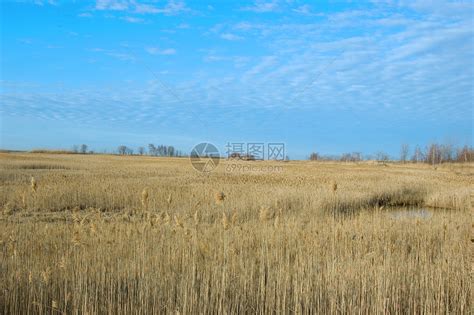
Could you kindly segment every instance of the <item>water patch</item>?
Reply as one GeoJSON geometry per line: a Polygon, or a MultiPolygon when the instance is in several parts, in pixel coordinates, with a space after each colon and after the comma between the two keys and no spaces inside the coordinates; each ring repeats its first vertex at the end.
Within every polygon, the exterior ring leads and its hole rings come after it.
{"type": "Polygon", "coordinates": [[[432,211],[422,208],[409,209],[411,208],[407,209],[403,209],[391,211],[388,214],[390,218],[395,219],[430,219],[433,215],[432,211]]]}

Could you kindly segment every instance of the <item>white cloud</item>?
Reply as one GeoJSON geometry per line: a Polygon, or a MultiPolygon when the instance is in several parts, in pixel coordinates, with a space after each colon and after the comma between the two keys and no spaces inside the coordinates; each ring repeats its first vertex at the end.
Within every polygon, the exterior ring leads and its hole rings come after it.
{"type": "Polygon", "coordinates": [[[127,11],[132,13],[143,14],[156,14],[175,15],[184,12],[191,10],[186,6],[185,2],[177,0],[172,0],[168,1],[164,7],[158,7],[152,4],[140,3],[134,0],[96,0],[95,10],[100,10],[127,11]]]}
{"type": "Polygon", "coordinates": [[[36,5],[43,6],[46,4],[57,6],[58,4],[56,0],[35,0],[32,2],[36,5]]]}
{"type": "Polygon", "coordinates": [[[150,54],[155,55],[172,55],[176,54],[176,50],[172,48],[162,49],[161,49],[157,47],[148,47],[144,49],[150,54]]]}
{"type": "Polygon", "coordinates": [[[161,13],[163,13],[169,15],[174,15],[178,14],[182,12],[190,11],[190,10],[183,1],[169,1],[166,6],[162,9],[161,13]]]}
{"type": "Polygon", "coordinates": [[[234,27],[235,29],[247,31],[252,29],[255,28],[254,24],[247,22],[238,22],[234,27]]]}
{"type": "MultiPolygon", "coordinates": [[[[392,122],[411,119],[442,119],[446,121],[464,121],[472,117],[472,105],[474,70],[472,18],[466,18],[454,7],[454,16],[426,13],[429,8],[416,6],[400,9],[397,5],[389,10],[382,6],[362,11],[349,11],[328,14],[317,21],[283,19],[256,23],[243,21],[234,25],[222,24],[215,27],[212,34],[230,40],[243,38],[256,41],[251,57],[229,55],[228,46],[212,46],[213,50],[202,50],[205,63],[187,71],[184,79],[173,86],[173,90],[182,92],[189,105],[206,110],[208,103],[229,113],[255,109],[276,108],[281,113],[290,108],[295,109],[333,112],[350,110],[353,114],[389,116],[392,122]],[[236,68],[228,68],[226,62],[236,68]]],[[[90,117],[86,117],[82,104],[111,104],[104,111],[119,108],[125,113],[123,118],[140,120],[158,113],[172,114],[177,101],[157,84],[136,90],[124,89],[112,97],[97,93],[83,93],[79,98],[72,95],[53,96],[23,93],[5,96],[5,112],[9,114],[23,111],[30,114],[47,116],[48,112],[41,111],[37,104],[51,102],[52,111],[57,111],[65,120],[72,114],[88,119],[94,116],[108,117],[100,106],[92,107],[90,117]],[[151,104],[160,104],[159,111],[151,104]]],[[[175,54],[176,50],[171,48],[147,47],[145,52],[155,55],[175,54]]],[[[133,61],[132,56],[118,52],[99,50],[104,54],[122,60],[133,61]]],[[[294,9],[302,14],[311,12],[309,7],[294,9]]],[[[270,7],[261,2],[259,12],[266,12],[270,7]]],[[[148,8],[149,13],[164,13],[152,9],[148,8]]],[[[127,8],[133,13],[135,6],[127,8]]]]}
{"type": "Polygon", "coordinates": [[[160,9],[152,5],[146,4],[136,4],[135,7],[135,11],[136,13],[149,14],[161,13],[160,9]]]}
{"type": "Polygon", "coordinates": [[[127,17],[123,17],[122,19],[130,23],[141,23],[145,22],[145,20],[141,18],[126,16],[127,17]]]}
{"type": "Polygon", "coordinates": [[[276,1],[268,2],[257,0],[254,4],[250,6],[242,7],[241,9],[245,11],[250,11],[260,13],[273,12],[277,10],[278,9],[278,5],[276,1]]]}
{"type": "Polygon", "coordinates": [[[129,1],[125,0],[97,0],[96,2],[95,9],[98,10],[109,10],[120,11],[127,10],[129,7],[129,1]]]}
{"type": "Polygon", "coordinates": [[[219,36],[223,39],[227,40],[232,41],[242,40],[243,38],[243,37],[230,33],[224,33],[219,36]]]}
{"type": "Polygon", "coordinates": [[[306,5],[302,5],[292,10],[293,11],[297,13],[305,15],[309,15],[312,14],[311,9],[311,7],[309,5],[305,4],[306,5]]]}

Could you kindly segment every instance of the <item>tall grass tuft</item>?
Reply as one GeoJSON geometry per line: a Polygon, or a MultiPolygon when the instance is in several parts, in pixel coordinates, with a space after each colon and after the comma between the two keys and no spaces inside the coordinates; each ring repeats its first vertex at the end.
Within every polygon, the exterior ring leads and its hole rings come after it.
{"type": "Polygon", "coordinates": [[[37,188],[38,186],[36,181],[34,177],[31,177],[30,184],[31,188],[33,193],[36,193],[37,192],[37,188]]]}
{"type": "Polygon", "coordinates": [[[259,214],[259,220],[262,222],[264,222],[273,218],[274,214],[274,213],[271,209],[271,208],[266,206],[262,206],[260,209],[259,214]]]}
{"type": "Polygon", "coordinates": [[[223,210],[222,217],[222,225],[224,229],[225,230],[229,229],[230,223],[226,213],[223,210]]]}
{"type": "Polygon", "coordinates": [[[147,189],[146,188],[142,191],[141,196],[141,202],[144,209],[146,209],[148,208],[148,204],[149,194],[147,189]]]}
{"type": "Polygon", "coordinates": [[[222,192],[217,192],[216,194],[215,192],[214,200],[215,198],[215,203],[219,205],[223,203],[226,197],[224,193],[222,192]]]}

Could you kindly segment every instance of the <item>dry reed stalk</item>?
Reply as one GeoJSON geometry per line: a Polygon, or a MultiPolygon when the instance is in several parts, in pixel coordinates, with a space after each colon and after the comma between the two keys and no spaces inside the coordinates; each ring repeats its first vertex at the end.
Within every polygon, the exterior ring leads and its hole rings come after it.
{"type": "Polygon", "coordinates": [[[227,216],[225,212],[223,210],[222,217],[222,225],[225,231],[226,230],[228,229],[230,224],[227,216]]]}
{"type": "Polygon", "coordinates": [[[149,194],[147,188],[146,188],[142,191],[141,196],[141,201],[142,205],[146,210],[148,207],[148,202],[149,194]]]}
{"type": "Polygon", "coordinates": [[[268,207],[267,206],[263,206],[260,208],[259,215],[259,220],[262,222],[264,222],[273,218],[274,214],[272,210],[268,207]]]}
{"type": "Polygon", "coordinates": [[[337,193],[336,192],[338,188],[337,182],[335,181],[333,181],[331,185],[331,190],[332,188],[333,193],[337,193]]]}
{"type": "Polygon", "coordinates": [[[226,196],[225,195],[223,192],[217,192],[214,197],[215,197],[215,200],[216,204],[220,205],[221,204],[224,202],[226,196]]]}
{"type": "Polygon", "coordinates": [[[280,216],[278,215],[275,216],[274,224],[274,228],[278,228],[280,225],[280,216]]]}
{"type": "Polygon", "coordinates": [[[43,283],[48,284],[51,274],[51,269],[52,268],[48,267],[46,269],[41,272],[41,278],[43,282],[43,283]]]}
{"type": "MultiPolygon", "coordinates": [[[[469,176],[444,170],[436,172],[423,166],[410,164],[384,169],[383,176],[377,167],[361,164],[351,170],[352,165],[310,164],[294,162],[285,175],[237,176],[230,179],[236,190],[227,201],[232,201],[232,211],[220,215],[213,209],[191,208],[196,202],[213,203],[210,187],[228,187],[229,178],[218,173],[209,182],[183,171],[185,160],[162,161],[170,167],[150,170],[149,165],[138,156],[125,165],[121,162],[93,172],[81,156],[72,157],[71,167],[80,166],[74,177],[61,170],[39,175],[42,191],[34,196],[23,180],[30,178],[30,170],[10,169],[12,181],[0,189],[1,207],[20,208],[23,194],[35,201],[35,207],[41,211],[29,217],[13,211],[13,217],[1,218],[0,225],[0,257],[4,272],[0,272],[1,312],[10,314],[59,313],[95,313],[99,312],[157,314],[168,311],[189,314],[212,312],[269,313],[441,313],[466,314],[472,308],[469,253],[460,243],[470,232],[469,176]],[[161,205],[166,207],[168,192],[173,194],[173,210],[165,209],[156,218],[162,225],[166,216],[172,227],[161,226],[151,229],[145,216],[129,216],[126,211],[137,206],[140,191],[135,190],[137,169],[142,175],[142,189],[159,181],[158,185],[167,189],[161,205]],[[432,218],[390,218],[388,201],[405,202],[420,196],[410,187],[420,185],[436,205],[454,206],[458,211],[430,210],[432,218]],[[363,209],[356,215],[334,220],[319,207],[323,202],[329,210],[363,209]],[[168,181],[170,175],[196,194],[193,198],[168,181]],[[194,212],[194,224],[216,218],[216,224],[206,224],[193,233],[189,230],[194,212]],[[172,216],[179,212],[184,228],[177,228],[172,216]],[[95,213],[98,207],[106,210],[100,219],[95,213]],[[113,176],[120,169],[126,176],[113,176]],[[331,180],[337,181],[338,189],[333,188],[331,180]],[[58,309],[53,310],[53,300],[57,302],[58,309]],[[267,209],[260,209],[260,205],[270,205],[267,209]],[[279,207],[286,209],[284,217],[279,207]],[[239,228],[235,228],[238,213],[239,228]],[[211,196],[206,199],[195,196],[211,196]]],[[[0,156],[8,163],[14,164],[13,154],[0,156]]],[[[100,161],[109,158],[89,156],[100,161]]]]}
{"type": "Polygon", "coordinates": [[[168,213],[167,211],[164,216],[163,221],[165,225],[169,225],[171,220],[171,218],[169,214],[168,213]]]}
{"type": "Polygon", "coordinates": [[[200,217],[199,212],[200,211],[196,210],[193,216],[194,222],[196,226],[198,225],[200,221],[200,217]]]}
{"type": "Polygon", "coordinates": [[[174,219],[176,227],[184,228],[184,224],[183,223],[177,214],[176,216],[175,214],[174,219]]]}
{"type": "Polygon", "coordinates": [[[26,198],[26,194],[22,194],[22,208],[25,209],[26,209],[27,205],[26,198]]]}
{"type": "Polygon", "coordinates": [[[37,183],[34,177],[31,177],[31,182],[30,180],[32,192],[35,193],[37,192],[37,183]]]}

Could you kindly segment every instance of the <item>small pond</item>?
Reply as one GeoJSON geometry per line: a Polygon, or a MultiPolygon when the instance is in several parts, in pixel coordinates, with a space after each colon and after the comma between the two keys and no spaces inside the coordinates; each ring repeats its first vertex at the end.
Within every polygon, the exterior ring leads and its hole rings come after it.
{"type": "Polygon", "coordinates": [[[390,218],[395,219],[429,219],[431,218],[433,214],[430,210],[423,208],[399,208],[388,212],[387,214],[390,218]]]}

